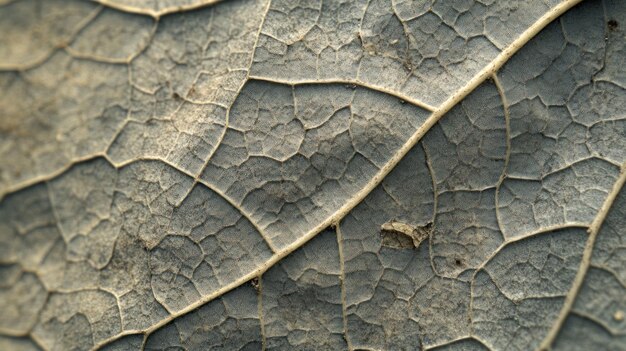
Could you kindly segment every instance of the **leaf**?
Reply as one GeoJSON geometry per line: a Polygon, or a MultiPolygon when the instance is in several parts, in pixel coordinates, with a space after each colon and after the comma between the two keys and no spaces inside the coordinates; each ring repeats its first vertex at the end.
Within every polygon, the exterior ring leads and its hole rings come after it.
{"type": "Polygon", "coordinates": [[[91,0],[107,6],[117,9],[121,11],[148,15],[153,17],[157,17],[168,14],[178,12],[190,10],[217,3],[222,0],[91,0]]]}
{"type": "Polygon", "coordinates": [[[484,2],[388,0],[326,1],[102,0],[97,2],[20,0],[0,2],[0,30],[6,43],[0,46],[0,158],[0,311],[0,350],[312,349],[539,350],[624,349],[626,301],[625,241],[626,83],[623,67],[626,6],[615,0],[484,2]]]}

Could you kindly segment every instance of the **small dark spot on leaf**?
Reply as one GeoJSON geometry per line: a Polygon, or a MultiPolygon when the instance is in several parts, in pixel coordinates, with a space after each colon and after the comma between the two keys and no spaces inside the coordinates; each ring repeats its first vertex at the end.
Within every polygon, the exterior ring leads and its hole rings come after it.
{"type": "Polygon", "coordinates": [[[148,252],[151,250],[148,247],[147,243],[143,241],[141,241],[141,248],[144,252],[148,252]]]}
{"type": "Polygon", "coordinates": [[[413,72],[413,67],[412,63],[409,58],[408,58],[404,60],[403,65],[405,69],[409,72],[413,72]]]}
{"type": "Polygon", "coordinates": [[[612,31],[616,30],[618,28],[619,24],[616,20],[612,19],[607,22],[608,29],[612,31]]]}
{"type": "Polygon", "coordinates": [[[361,42],[361,46],[363,44],[363,40],[362,36],[360,32],[357,32],[356,34],[356,38],[361,42]]]}
{"type": "Polygon", "coordinates": [[[260,289],[259,279],[260,278],[256,277],[252,279],[251,278],[250,283],[254,288],[257,292],[258,293],[260,289]]]}

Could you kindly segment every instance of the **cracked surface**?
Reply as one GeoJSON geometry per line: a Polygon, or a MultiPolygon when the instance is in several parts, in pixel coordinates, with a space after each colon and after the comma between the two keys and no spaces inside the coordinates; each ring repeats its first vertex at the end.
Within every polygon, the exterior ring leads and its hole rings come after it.
{"type": "Polygon", "coordinates": [[[144,336],[135,334],[130,334],[132,335],[125,336],[108,344],[100,349],[106,351],[122,351],[137,350],[142,348],[144,336]]]}
{"type": "Polygon", "coordinates": [[[495,200],[496,188],[504,168],[507,149],[506,134],[506,123],[503,102],[495,86],[491,81],[480,86],[436,124],[424,138],[423,144],[427,153],[437,194],[437,205],[431,244],[431,252],[434,268],[439,273],[447,277],[456,277],[465,270],[477,268],[499,247],[503,240],[497,217],[495,200]]]}
{"type": "Polygon", "coordinates": [[[400,1],[384,0],[292,2],[284,0],[272,2],[262,30],[252,69],[252,75],[287,81],[349,80],[397,92],[434,106],[441,103],[492,59],[543,13],[555,5],[557,1],[494,2],[490,1],[400,1]]]}
{"type": "Polygon", "coordinates": [[[152,30],[155,25],[155,21],[144,17],[138,17],[117,11],[105,8],[87,25],[78,33],[67,49],[74,56],[101,61],[117,62],[122,63],[128,62],[142,51],[149,43],[152,35],[152,30]]]}
{"type": "Polygon", "coordinates": [[[626,191],[622,190],[615,200],[614,206],[609,212],[599,232],[591,253],[590,267],[569,313],[566,317],[565,325],[556,338],[555,343],[555,349],[559,350],[569,348],[574,342],[587,347],[609,347],[618,350],[622,348],[626,339],[626,323],[623,318],[626,310],[626,276],[623,268],[626,257],[626,232],[624,228],[626,217],[626,191]],[[585,330],[585,339],[577,334],[581,329],[585,330]]]}
{"type": "Polygon", "coordinates": [[[402,0],[309,1],[123,0],[72,1],[0,0],[0,85],[0,326],[0,350],[315,350],[626,350],[626,191],[626,77],[624,73],[626,6],[619,0],[572,0],[476,1],[402,0]]]}
{"type": "Polygon", "coordinates": [[[232,350],[257,350],[261,348],[261,329],[256,300],[257,293],[251,285],[245,285],[213,301],[158,330],[153,334],[149,336],[145,344],[145,350],[157,350],[181,348],[187,350],[225,349],[232,350]]]}
{"type": "Polygon", "coordinates": [[[343,334],[342,304],[340,280],[340,264],[337,237],[327,230],[312,240],[302,248],[286,258],[262,276],[262,287],[259,298],[262,299],[263,320],[266,344],[266,349],[271,350],[300,349],[305,350],[322,349],[341,350],[347,347],[343,334]]]}
{"type": "Polygon", "coordinates": [[[99,7],[86,1],[72,0],[68,1],[60,0],[24,0],[22,1],[10,1],[3,5],[0,14],[0,29],[6,42],[0,47],[0,70],[23,69],[41,64],[56,48],[67,46],[77,32],[81,30],[90,19],[100,11],[99,7]]]}
{"type": "Polygon", "coordinates": [[[500,75],[504,91],[510,104],[511,155],[499,196],[501,219],[505,236],[511,237],[552,225],[591,222],[619,173],[619,167],[625,160],[623,122],[626,91],[611,80],[600,78],[605,64],[617,59],[617,55],[607,55],[606,46],[612,39],[608,36],[603,2],[591,1],[580,5],[578,11],[572,11],[547,27],[504,66],[500,75]],[[601,138],[598,134],[601,130],[607,132],[601,138]]]}
{"type": "Polygon", "coordinates": [[[261,1],[236,1],[188,13],[169,15],[160,21],[150,43],[140,55],[130,62],[130,81],[133,87],[131,98],[132,108],[125,126],[112,142],[107,153],[115,163],[123,163],[142,157],[156,157],[197,175],[215,150],[228,121],[228,112],[245,80],[265,2],[261,1]]]}
{"type": "Polygon", "coordinates": [[[410,135],[410,131],[417,129],[426,118],[426,112],[412,105],[402,104],[397,99],[389,100],[387,95],[361,88],[336,84],[325,86],[290,86],[260,81],[251,81],[242,90],[231,111],[231,119],[222,143],[203,172],[202,179],[211,184],[231,198],[266,232],[275,246],[279,249],[292,243],[339,208],[360,189],[389,159],[410,135]]]}
{"type": "Polygon", "coordinates": [[[12,160],[10,167],[3,167],[0,171],[0,192],[3,193],[14,186],[39,179],[63,168],[68,162],[87,157],[104,149],[126,117],[128,111],[130,90],[127,67],[120,65],[112,65],[96,61],[76,60],[63,51],[56,51],[49,59],[42,64],[24,72],[0,72],[0,84],[5,92],[0,99],[0,114],[4,116],[2,126],[3,139],[0,153],[1,159],[12,160]]]}
{"type": "Polygon", "coordinates": [[[556,317],[563,303],[564,297],[572,283],[581,259],[586,237],[586,233],[581,229],[565,229],[559,231],[544,233],[506,245],[474,277],[472,289],[472,331],[492,349],[523,350],[536,348],[556,317]]]}
{"type": "Polygon", "coordinates": [[[435,278],[429,261],[428,241],[422,241],[417,249],[405,248],[390,248],[382,245],[380,226],[392,218],[415,226],[424,225],[432,220],[434,195],[423,150],[418,145],[405,158],[366,199],[340,223],[341,243],[343,249],[346,321],[346,336],[352,347],[370,349],[420,348],[423,338],[422,331],[427,323],[432,329],[430,333],[444,333],[463,328],[463,318],[459,318],[461,326],[453,325],[441,331],[435,320],[427,317],[434,317],[448,308],[461,311],[469,305],[469,284],[435,278]],[[446,284],[447,293],[434,295],[429,294],[446,284]],[[452,296],[458,296],[459,300],[448,304],[441,299],[454,300],[452,296]],[[463,292],[465,292],[465,304],[463,304],[463,292]]]}

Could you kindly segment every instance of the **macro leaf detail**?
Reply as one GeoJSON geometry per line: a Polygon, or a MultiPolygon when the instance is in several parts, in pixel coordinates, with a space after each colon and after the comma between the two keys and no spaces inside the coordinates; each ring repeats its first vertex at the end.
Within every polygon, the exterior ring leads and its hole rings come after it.
{"type": "Polygon", "coordinates": [[[0,350],[559,350],[626,350],[626,102],[626,2],[615,0],[444,1],[440,0],[93,0],[0,0],[0,312],[0,350]]]}

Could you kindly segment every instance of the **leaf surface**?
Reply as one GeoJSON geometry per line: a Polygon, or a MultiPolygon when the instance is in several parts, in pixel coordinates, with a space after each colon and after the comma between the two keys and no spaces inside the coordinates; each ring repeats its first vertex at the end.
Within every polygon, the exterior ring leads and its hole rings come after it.
{"type": "Polygon", "coordinates": [[[0,46],[0,158],[0,304],[0,349],[32,350],[291,349],[417,349],[432,350],[624,349],[625,223],[626,85],[623,67],[626,6],[614,0],[489,2],[471,1],[172,1],[53,1],[19,0],[0,3],[0,27],[7,44],[0,46]],[[390,244],[389,222],[422,234],[412,245],[390,244]]]}

